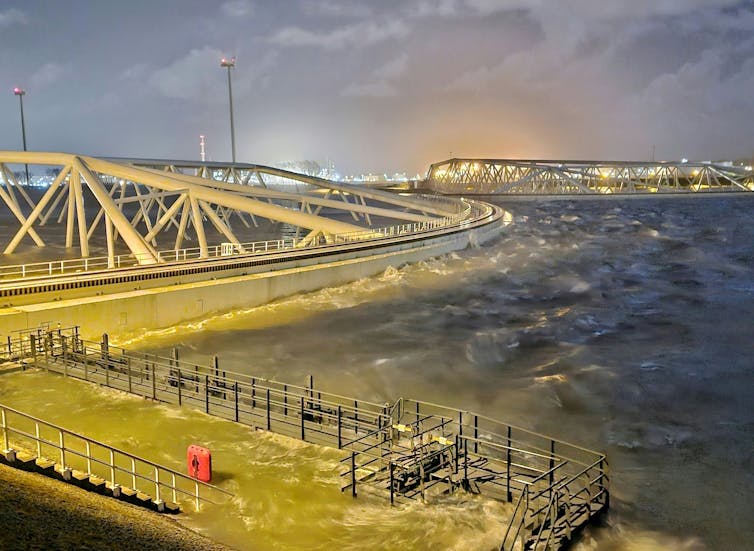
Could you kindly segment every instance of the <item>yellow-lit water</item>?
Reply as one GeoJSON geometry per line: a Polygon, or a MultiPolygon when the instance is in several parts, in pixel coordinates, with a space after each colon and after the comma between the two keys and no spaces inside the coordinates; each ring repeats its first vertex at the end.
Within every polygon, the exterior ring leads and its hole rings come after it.
{"type": "MultiPolygon", "coordinates": [[[[749,335],[754,316],[754,231],[748,223],[751,198],[664,201],[590,202],[509,205],[517,221],[494,244],[399,269],[341,287],[291,297],[273,304],[120,339],[129,347],[164,352],[178,346],[181,359],[204,363],[217,354],[222,368],[301,384],[310,373],[320,389],[380,402],[406,396],[476,411],[608,453],[611,469],[611,507],[606,526],[589,529],[576,545],[576,550],[753,549],[754,503],[754,410],[750,405],[754,345],[749,335]]],[[[41,372],[0,376],[0,401],[169,465],[183,467],[186,446],[194,442],[211,448],[217,481],[238,496],[230,504],[185,515],[184,521],[218,540],[243,549],[496,549],[501,539],[506,509],[500,504],[460,493],[441,503],[392,508],[382,499],[362,494],[357,500],[340,493],[339,452],[255,431],[188,410],[156,404],[41,372]]]]}

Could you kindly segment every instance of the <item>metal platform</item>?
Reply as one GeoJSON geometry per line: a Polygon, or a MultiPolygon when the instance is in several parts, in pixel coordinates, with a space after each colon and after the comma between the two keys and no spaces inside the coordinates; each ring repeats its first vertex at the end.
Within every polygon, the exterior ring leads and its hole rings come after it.
{"type": "Polygon", "coordinates": [[[391,502],[419,499],[429,501],[438,495],[460,491],[473,492],[513,504],[513,512],[506,532],[502,537],[501,549],[559,549],[567,545],[573,535],[609,506],[608,467],[605,455],[471,412],[402,397],[391,403],[380,404],[315,390],[311,376],[304,387],[221,370],[216,357],[210,366],[193,364],[150,354],[137,353],[110,346],[106,334],[99,343],[81,340],[77,328],[61,329],[42,328],[9,336],[0,353],[3,358],[168,403],[192,407],[212,415],[305,441],[346,451],[348,455],[342,460],[341,489],[356,497],[361,491],[382,495],[391,502]]]}

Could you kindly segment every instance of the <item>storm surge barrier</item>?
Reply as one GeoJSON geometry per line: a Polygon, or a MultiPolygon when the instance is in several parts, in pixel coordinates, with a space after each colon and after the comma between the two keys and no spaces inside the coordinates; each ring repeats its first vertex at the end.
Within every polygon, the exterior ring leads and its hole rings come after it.
{"type": "Polygon", "coordinates": [[[77,328],[57,329],[42,328],[14,333],[0,349],[4,359],[95,383],[158,401],[191,407],[215,416],[301,440],[343,450],[341,490],[356,497],[361,491],[381,494],[392,503],[414,499],[429,500],[442,494],[465,490],[511,503],[511,515],[500,549],[560,549],[569,543],[574,533],[607,509],[609,502],[608,464],[603,454],[468,411],[405,398],[382,404],[316,390],[311,376],[302,386],[222,370],[216,356],[208,366],[178,360],[177,353],[170,357],[130,351],[110,345],[106,334],[98,343],[81,339],[77,328]]]}

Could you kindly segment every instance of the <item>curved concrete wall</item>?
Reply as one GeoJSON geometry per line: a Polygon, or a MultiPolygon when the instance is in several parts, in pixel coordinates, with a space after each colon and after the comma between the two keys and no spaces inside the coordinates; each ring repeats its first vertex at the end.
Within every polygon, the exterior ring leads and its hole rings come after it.
{"type": "Polygon", "coordinates": [[[387,245],[374,250],[368,254],[348,252],[309,261],[284,263],[272,271],[224,276],[220,278],[186,282],[166,281],[164,285],[145,289],[135,289],[101,295],[63,299],[0,309],[0,333],[8,335],[11,331],[36,327],[44,323],[60,324],[65,327],[79,324],[84,338],[98,337],[105,332],[111,335],[133,334],[140,330],[164,328],[183,322],[206,317],[212,313],[259,305],[290,295],[339,285],[382,272],[389,266],[395,267],[437,256],[465,248],[470,244],[482,243],[498,235],[504,224],[502,212],[498,210],[487,220],[453,232],[417,241],[387,245]]]}

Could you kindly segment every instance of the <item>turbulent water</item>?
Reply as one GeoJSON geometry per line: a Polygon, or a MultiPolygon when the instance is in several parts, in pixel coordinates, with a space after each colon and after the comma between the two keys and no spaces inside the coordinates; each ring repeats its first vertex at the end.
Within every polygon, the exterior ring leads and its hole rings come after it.
{"type": "MultiPolygon", "coordinates": [[[[754,549],[750,531],[754,523],[754,409],[751,405],[754,307],[754,230],[749,222],[754,199],[743,197],[677,199],[588,201],[506,204],[516,222],[492,243],[346,285],[131,338],[128,346],[165,351],[177,345],[184,360],[205,361],[216,353],[225,369],[301,383],[311,373],[319,388],[380,402],[406,396],[472,410],[606,452],[611,466],[611,509],[605,526],[588,529],[575,549],[754,549]]],[[[118,395],[44,373],[20,373],[0,378],[0,400],[122,447],[180,466],[186,445],[196,442],[211,447],[220,483],[238,494],[233,503],[188,516],[187,523],[222,542],[248,549],[493,549],[501,541],[505,509],[495,502],[458,494],[441,504],[391,508],[378,498],[362,497],[354,500],[339,493],[339,453],[243,428],[196,413],[118,395]]]]}

